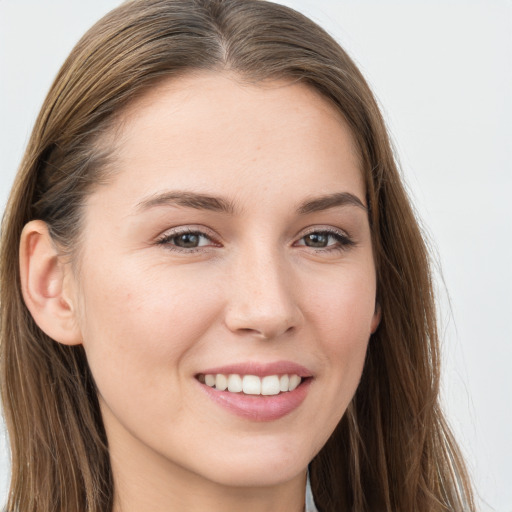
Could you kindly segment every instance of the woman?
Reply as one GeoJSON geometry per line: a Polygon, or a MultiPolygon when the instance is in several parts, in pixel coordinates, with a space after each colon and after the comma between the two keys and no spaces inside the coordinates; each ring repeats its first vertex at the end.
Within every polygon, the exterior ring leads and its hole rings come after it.
{"type": "Polygon", "coordinates": [[[114,10],[85,34],[63,66],[42,108],[9,201],[2,231],[1,275],[2,285],[1,348],[3,401],[12,448],[12,481],[7,511],[255,510],[318,511],[474,510],[465,468],[438,405],[439,353],[427,252],[396,169],[384,124],[368,86],[346,53],[315,24],[290,9],[267,2],[240,0],[135,1],[114,10]],[[306,490],[308,468],[313,500],[306,490]]]}

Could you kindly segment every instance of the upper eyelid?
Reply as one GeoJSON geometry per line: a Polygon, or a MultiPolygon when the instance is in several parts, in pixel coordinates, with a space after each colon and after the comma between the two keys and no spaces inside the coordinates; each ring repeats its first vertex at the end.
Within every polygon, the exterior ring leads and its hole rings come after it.
{"type": "Polygon", "coordinates": [[[305,228],[302,232],[306,234],[308,234],[312,232],[334,232],[345,233],[345,230],[338,228],[330,226],[313,226],[309,228],[305,228]]]}
{"type": "Polygon", "coordinates": [[[169,228],[159,234],[156,238],[158,239],[165,238],[169,238],[183,234],[191,233],[192,234],[199,234],[207,237],[212,239],[216,238],[215,233],[210,229],[204,226],[192,225],[186,225],[182,226],[178,226],[173,228],[169,228]]]}
{"type": "Polygon", "coordinates": [[[321,226],[310,226],[309,228],[305,228],[297,233],[295,239],[299,239],[312,233],[330,233],[337,234],[343,236],[347,238],[351,238],[350,234],[346,230],[332,226],[325,226],[319,225],[321,226]]]}

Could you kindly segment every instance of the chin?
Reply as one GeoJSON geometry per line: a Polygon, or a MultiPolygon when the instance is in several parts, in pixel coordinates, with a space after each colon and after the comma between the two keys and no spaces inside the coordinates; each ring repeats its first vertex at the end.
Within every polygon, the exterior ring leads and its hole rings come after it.
{"type": "Polygon", "coordinates": [[[305,472],[307,468],[307,463],[304,466],[291,468],[291,467],[283,469],[277,467],[270,470],[268,468],[256,467],[245,467],[236,469],[232,468],[224,472],[216,473],[212,476],[211,480],[218,484],[225,486],[242,488],[249,487],[271,487],[281,485],[292,480],[305,472]]]}
{"type": "Polygon", "coordinates": [[[222,485],[237,487],[266,487],[278,485],[285,483],[304,473],[313,455],[301,454],[299,450],[289,447],[285,449],[266,446],[263,442],[260,448],[231,454],[219,462],[212,461],[207,464],[208,479],[222,485]]]}

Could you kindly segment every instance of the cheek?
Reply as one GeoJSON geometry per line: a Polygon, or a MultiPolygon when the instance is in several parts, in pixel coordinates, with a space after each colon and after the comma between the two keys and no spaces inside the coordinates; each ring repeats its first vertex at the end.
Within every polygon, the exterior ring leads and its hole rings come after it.
{"type": "Polygon", "coordinates": [[[197,349],[202,335],[217,315],[217,300],[214,293],[208,292],[197,277],[173,275],[170,271],[149,272],[126,266],[104,266],[101,271],[89,272],[89,277],[82,290],[81,322],[83,341],[90,367],[101,393],[107,392],[107,388],[130,389],[130,393],[138,393],[140,389],[152,390],[159,387],[168,388],[184,369],[180,364],[187,354],[197,349]]]}
{"type": "Polygon", "coordinates": [[[317,291],[309,294],[309,312],[310,324],[316,325],[317,345],[322,358],[323,374],[321,385],[324,392],[325,402],[330,408],[325,432],[329,435],[343,415],[359,384],[363,368],[375,313],[375,289],[373,267],[370,266],[366,269],[356,270],[324,283],[324,287],[318,287],[317,291]]]}
{"type": "Polygon", "coordinates": [[[170,337],[175,338],[189,330],[199,332],[203,328],[198,318],[208,318],[213,313],[208,313],[214,306],[215,295],[209,292],[198,273],[177,270],[158,265],[150,270],[136,263],[122,265],[105,265],[102,269],[92,268],[87,272],[88,278],[83,287],[82,293],[83,305],[81,317],[86,337],[93,338],[99,334],[106,338],[109,330],[112,339],[116,339],[121,333],[124,340],[132,339],[140,331],[154,334],[143,341],[157,344],[170,337]],[[197,315],[200,310],[206,317],[197,315]]]}
{"type": "Polygon", "coordinates": [[[322,338],[332,345],[332,350],[349,350],[353,346],[365,345],[371,333],[375,317],[376,304],[375,300],[376,294],[375,273],[372,264],[351,268],[331,276],[327,276],[315,287],[308,287],[307,301],[309,313],[314,320],[314,324],[321,328],[323,334],[322,338]]]}

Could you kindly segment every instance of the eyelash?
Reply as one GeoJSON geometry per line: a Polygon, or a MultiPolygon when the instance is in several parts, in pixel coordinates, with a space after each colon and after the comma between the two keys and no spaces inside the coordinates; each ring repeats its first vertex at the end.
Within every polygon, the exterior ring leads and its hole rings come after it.
{"type": "MultiPolygon", "coordinates": [[[[328,228],[314,229],[304,234],[299,240],[301,241],[308,236],[313,235],[326,235],[335,239],[336,243],[323,247],[318,248],[310,247],[318,252],[339,252],[344,251],[355,245],[355,242],[345,233],[336,229],[328,228]]],[[[304,244],[299,244],[300,247],[309,247],[304,244]]],[[[294,245],[298,245],[296,241],[294,245]]]]}
{"type": "MultiPolygon", "coordinates": [[[[185,253],[193,253],[206,250],[212,246],[219,248],[220,244],[216,243],[212,236],[198,229],[187,228],[170,233],[167,233],[157,239],[156,244],[164,246],[171,251],[185,253]],[[209,240],[210,244],[200,245],[196,247],[181,247],[172,242],[178,238],[185,235],[197,236],[209,240]]],[[[337,252],[344,251],[357,244],[347,235],[339,230],[324,228],[322,229],[314,229],[304,234],[298,241],[293,244],[295,246],[310,248],[317,252],[337,252]],[[304,243],[298,244],[298,242],[303,240],[309,235],[326,235],[335,239],[336,243],[323,247],[314,247],[308,246],[304,243]]]]}
{"type": "Polygon", "coordinates": [[[220,246],[220,244],[215,243],[212,236],[198,229],[187,228],[185,229],[181,229],[171,233],[167,233],[157,239],[156,244],[164,246],[171,251],[187,253],[192,253],[204,250],[212,245],[216,246],[220,246]],[[210,244],[207,245],[188,248],[178,246],[172,241],[185,235],[197,236],[209,240],[210,244]]]}

